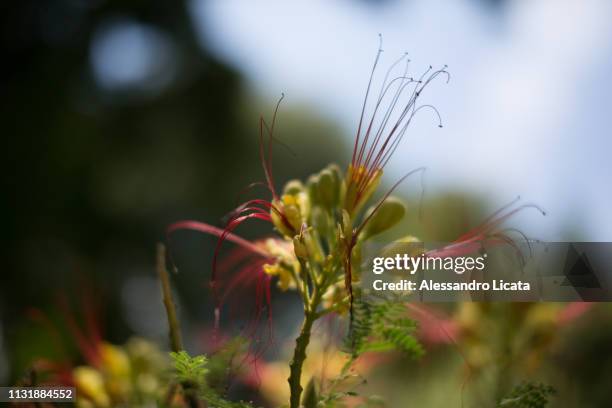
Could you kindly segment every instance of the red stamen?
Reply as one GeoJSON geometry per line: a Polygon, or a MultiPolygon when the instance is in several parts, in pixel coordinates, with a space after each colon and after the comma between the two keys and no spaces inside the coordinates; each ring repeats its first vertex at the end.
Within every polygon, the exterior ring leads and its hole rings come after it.
{"type": "Polygon", "coordinates": [[[272,171],[272,144],[275,124],[278,111],[280,104],[284,97],[283,93],[275,108],[270,128],[269,129],[264,119],[260,117],[260,128],[259,145],[260,158],[268,187],[273,196],[274,200],[279,199],[275,189],[272,171]],[[265,153],[264,132],[264,128],[268,134],[267,151],[267,158],[265,153]]]}
{"type": "Polygon", "coordinates": [[[65,297],[61,295],[59,302],[60,307],[62,310],[69,329],[74,338],[78,346],[78,347],[86,361],[93,366],[99,366],[101,362],[99,346],[101,344],[94,339],[90,339],[84,331],[78,325],[74,316],[69,307],[65,297]]]}
{"type": "MultiPolygon", "coordinates": [[[[518,201],[520,198],[517,199],[498,210],[490,216],[480,225],[467,233],[462,235],[450,245],[434,250],[428,252],[426,256],[434,257],[461,256],[476,252],[482,249],[485,244],[506,244],[511,246],[515,249],[522,259],[522,252],[516,243],[516,241],[504,233],[494,231],[497,227],[511,217],[524,209],[532,208],[536,209],[544,215],[547,213],[539,207],[533,204],[526,204],[512,210],[505,214],[500,215],[518,201]]],[[[525,235],[520,233],[523,237],[525,235]]]]}
{"type": "MultiPolygon", "coordinates": [[[[245,330],[248,337],[255,338],[262,311],[266,305],[268,312],[268,324],[271,328],[270,287],[271,277],[263,271],[263,265],[274,260],[271,255],[260,246],[235,235],[232,231],[245,221],[251,218],[262,219],[271,222],[270,212],[263,212],[262,208],[252,207],[245,207],[239,211],[247,211],[254,210],[255,212],[236,216],[229,221],[224,229],[219,228],[203,223],[195,221],[184,221],[173,224],[168,229],[168,234],[180,229],[191,229],[217,236],[218,240],[213,257],[213,270],[210,283],[215,305],[215,322],[214,331],[218,334],[220,327],[220,318],[221,308],[229,294],[242,287],[249,287],[255,280],[255,302],[254,315],[249,326],[245,330]],[[226,239],[238,245],[245,251],[240,260],[221,264],[224,266],[235,265],[243,261],[247,265],[237,272],[222,288],[218,283],[218,257],[222,244],[226,239]],[[253,260],[252,255],[261,258],[253,260]]],[[[274,207],[268,203],[261,201],[258,204],[274,207]]]]}

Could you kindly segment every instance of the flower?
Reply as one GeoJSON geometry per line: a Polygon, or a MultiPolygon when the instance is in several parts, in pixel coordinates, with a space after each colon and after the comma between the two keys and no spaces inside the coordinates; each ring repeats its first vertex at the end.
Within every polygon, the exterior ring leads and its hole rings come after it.
{"type": "MultiPolygon", "coordinates": [[[[143,339],[133,338],[123,345],[114,345],[103,339],[97,312],[90,300],[92,296],[85,296],[79,308],[83,310],[83,323],[79,323],[76,316],[71,310],[65,297],[60,299],[60,307],[70,335],[75,342],[80,355],[79,364],[75,364],[71,361],[56,362],[40,360],[32,365],[36,371],[44,374],[43,378],[47,378],[42,385],[56,385],[75,386],[77,390],[77,407],[107,407],[119,405],[140,406],[152,404],[161,399],[166,390],[162,380],[169,367],[168,359],[155,345],[143,339]]],[[[38,309],[33,308],[28,311],[31,318],[46,327],[55,344],[62,352],[65,345],[58,327],[47,315],[38,309]]]]}
{"type": "MultiPolygon", "coordinates": [[[[272,166],[272,144],[275,124],[281,98],[275,108],[270,127],[262,118],[260,122],[259,151],[266,187],[272,197],[248,200],[231,212],[223,228],[196,221],[179,221],[168,228],[169,235],[180,229],[191,229],[218,237],[213,259],[211,285],[215,302],[215,327],[218,327],[222,307],[229,293],[238,288],[255,287],[255,321],[260,322],[264,307],[270,320],[271,279],[276,279],[280,289],[300,292],[305,312],[319,314],[348,312],[352,319],[353,283],[360,281],[361,248],[364,242],[396,225],[405,215],[405,207],[400,200],[391,196],[394,190],[411,175],[424,172],[425,168],[418,168],[405,174],[370,208],[363,210],[379,188],[385,167],[397,149],[415,115],[423,109],[432,110],[442,128],[440,114],[433,105],[419,104],[419,100],[428,86],[439,76],[451,78],[445,66],[437,70],[430,66],[417,78],[407,76],[410,61],[405,54],[387,69],[377,95],[371,98],[375,74],[382,52],[379,47],[369,79],[354,142],[352,157],[344,172],[335,163],[313,175],[304,183],[298,180],[287,181],[280,195],[275,188],[272,166]],[[279,236],[252,242],[246,240],[233,233],[244,221],[258,219],[272,224],[279,236]],[[229,262],[218,258],[224,241],[235,243],[239,249],[231,253],[229,262]],[[403,63],[405,67],[398,76],[394,70],[403,63]]],[[[426,254],[431,257],[465,255],[480,249],[486,243],[506,243],[518,248],[506,233],[497,229],[503,222],[522,209],[538,206],[524,205],[517,208],[504,207],[475,229],[460,237],[448,246],[426,254]]]]}
{"type": "Polygon", "coordinates": [[[439,75],[448,75],[446,67],[436,70],[430,67],[417,79],[406,76],[410,61],[404,55],[391,66],[385,76],[371,116],[366,120],[365,116],[375,72],[382,52],[379,48],[369,80],[354,145],[352,159],[344,174],[337,165],[332,165],[310,177],[305,185],[297,180],[288,181],[280,195],[275,188],[272,167],[272,146],[275,123],[281,98],[276,106],[270,126],[260,118],[259,154],[265,179],[264,183],[271,196],[270,200],[261,198],[248,200],[231,212],[223,229],[194,220],[180,221],[171,225],[167,231],[169,236],[177,230],[190,229],[217,236],[218,240],[214,253],[210,284],[215,302],[215,326],[218,327],[222,306],[230,290],[255,284],[257,295],[255,301],[257,310],[266,306],[270,318],[270,278],[277,278],[281,290],[293,289],[299,291],[305,301],[314,293],[314,287],[320,285],[327,305],[339,311],[343,301],[352,304],[353,265],[359,256],[359,246],[361,242],[395,225],[404,215],[404,207],[398,200],[390,198],[391,193],[406,177],[424,170],[420,168],[409,173],[393,186],[381,200],[363,215],[361,211],[379,186],[384,168],[401,141],[413,117],[423,108],[429,108],[440,118],[437,110],[432,105],[418,105],[417,101],[427,86],[439,75]],[[279,238],[250,242],[235,234],[233,230],[249,219],[258,219],[271,223],[279,234],[279,238]],[[230,241],[240,248],[230,256],[238,257],[236,261],[223,261],[225,268],[221,274],[219,254],[224,241],[230,241]],[[388,80],[395,68],[405,60],[404,73],[388,80]],[[342,281],[349,298],[339,294],[342,281]],[[232,272],[229,267],[243,264],[232,272]]]}
{"type": "Polygon", "coordinates": [[[429,344],[447,344],[452,346],[461,356],[469,370],[479,371],[492,366],[500,357],[500,353],[505,354],[511,352],[519,357],[507,359],[524,371],[532,371],[538,368],[544,356],[551,351],[551,347],[563,336],[562,328],[580,317],[592,307],[594,303],[582,302],[556,303],[549,302],[529,303],[493,303],[461,302],[452,316],[448,316],[431,305],[409,305],[410,315],[418,321],[421,328],[421,339],[429,344]],[[513,335],[499,335],[505,331],[513,335]],[[501,342],[505,347],[499,347],[501,342]]]}
{"type": "Polygon", "coordinates": [[[378,186],[384,169],[402,140],[412,120],[421,109],[430,109],[436,114],[439,121],[439,127],[443,127],[439,113],[433,105],[418,105],[418,100],[428,85],[439,75],[446,75],[447,81],[451,79],[446,66],[435,71],[431,65],[418,79],[407,76],[410,61],[405,54],[388,68],[379,92],[374,104],[374,109],[368,121],[365,117],[366,111],[377,65],[383,50],[379,47],[367,87],[353,148],[352,160],[348,167],[347,172],[345,208],[351,214],[355,214],[371,196],[378,186]],[[404,73],[389,80],[396,66],[405,61],[404,73]],[[381,108],[386,106],[386,110],[381,113],[381,108]]]}

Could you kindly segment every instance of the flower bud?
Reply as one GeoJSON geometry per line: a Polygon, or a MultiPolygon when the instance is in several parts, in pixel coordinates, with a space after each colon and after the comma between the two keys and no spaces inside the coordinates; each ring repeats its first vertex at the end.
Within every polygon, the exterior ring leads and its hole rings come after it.
{"type": "Polygon", "coordinates": [[[105,387],[103,375],[98,371],[91,367],[87,366],[80,366],[75,368],[72,373],[75,384],[79,393],[79,397],[83,397],[92,401],[97,407],[107,407],[111,405],[110,397],[108,395],[105,387]]]}
{"type": "MultiPolygon", "coordinates": [[[[303,191],[299,191],[294,194],[284,194],[280,200],[275,200],[274,205],[277,210],[271,210],[270,215],[274,225],[284,236],[291,237],[299,231],[303,223],[307,221],[310,215],[310,200],[307,194],[303,191]]],[[[295,183],[290,182],[286,188],[293,190],[300,187],[295,183]]]]}
{"type": "Polygon", "coordinates": [[[413,236],[408,235],[393,242],[382,249],[380,256],[385,257],[391,257],[393,258],[397,255],[403,256],[404,254],[410,257],[417,257],[425,253],[424,244],[417,238],[413,236]]]}
{"type": "Polygon", "coordinates": [[[328,210],[331,210],[338,206],[341,194],[341,177],[339,168],[335,165],[330,165],[318,174],[309,178],[308,185],[309,193],[313,202],[328,210]]]}
{"type": "Polygon", "coordinates": [[[296,231],[300,229],[302,223],[302,219],[300,210],[298,206],[293,204],[289,204],[284,206],[284,212],[285,216],[289,223],[296,231]]]}
{"type": "MultiPolygon", "coordinates": [[[[373,236],[381,233],[389,229],[399,223],[404,216],[406,211],[405,205],[403,204],[401,200],[395,197],[388,197],[380,206],[372,216],[364,227],[362,239],[367,239],[373,236]]],[[[366,218],[370,216],[375,209],[373,206],[366,214],[366,218]]]]}
{"type": "Polygon", "coordinates": [[[324,253],[319,240],[318,235],[312,227],[309,227],[301,231],[299,235],[296,235],[293,239],[294,249],[295,255],[299,258],[306,260],[311,260],[315,262],[322,262],[324,258],[324,253]]]}
{"type": "MultiPolygon", "coordinates": [[[[279,213],[275,210],[271,210],[270,213],[271,219],[273,224],[278,231],[285,236],[290,237],[294,235],[294,231],[292,230],[292,226],[287,224],[279,213]]],[[[284,210],[280,201],[275,201],[274,204],[277,209],[282,212],[284,210]]]]}
{"type": "Polygon", "coordinates": [[[291,180],[286,183],[282,192],[286,195],[296,195],[299,193],[304,192],[305,189],[303,183],[299,180],[295,179],[297,180],[291,180]]]}
{"type": "Polygon", "coordinates": [[[319,176],[317,185],[318,189],[318,197],[320,201],[321,205],[327,208],[333,208],[337,201],[338,189],[336,185],[334,180],[333,175],[330,171],[326,169],[321,172],[319,176]]]}
{"type": "Polygon", "coordinates": [[[102,343],[100,346],[100,355],[102,362],[102,368],[110,374],[114,376],[129,376],[130,372],[130,362],[127,353],[119,347],[106,343],[102,343]]]}
{"type": "Polygon", "coordinates": [[[330,216],[318,206],[312,207],[311,216],[311,221],[312,225],[318,233],[320,237],[327,237],[329,240],[330,228],[330,216]]]}
{"type": "Polygon", "coordinates": [[[304,260],[308,258],[308,251],[302,235],[301,234],[293,237],[293,242],[294,252],[296,256],[297,257],[304,260]]]}

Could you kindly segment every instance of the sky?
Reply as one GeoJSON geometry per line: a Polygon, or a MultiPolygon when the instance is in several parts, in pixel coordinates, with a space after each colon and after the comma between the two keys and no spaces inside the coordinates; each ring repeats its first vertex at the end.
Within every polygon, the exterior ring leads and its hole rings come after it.
{"type": "Polygon", "coordinates": [[[381,81],[387,67],[406,51],[411,59],[410,73],[415,76],[423,72],[430,64],[437,68],[447,63],[452,77],[447,85],[443,79],[435,82],[424,93],[422,102],[434,104],[441,114],[444,126],[441,130],[434,115],[423,112],[415,120],[385,173],[390,182],[418,166],[427,166],[427,190],[462,189],[489,197],[493,210],[520,195],[525,202],[534,202],[546,209],[549,215],[542,220],[536,212],[521,214],[513,225],[540,239],[552,241],[582,238],[591,241],[612,241],[612,217],[608,212],[612,198],[609,177],[612,173],[611,147],[607,119],[611,113],[609,73],[612,69],[612,2],[583,0],[508,1],[498,8],[480,0],[394,0],[375,7],[369,2],[316,0],[280,1],[193,0],[190,8],[203,45],[243,74],[254,91],[274,101],[284,91],[286,104],[306,105],[338,123],[350,139],[354,137],[370,70],[382,35],[384,50],[377,77],[381,81]],[[579,237],[568,232],[568,228],[583,231],[579,237]]]}

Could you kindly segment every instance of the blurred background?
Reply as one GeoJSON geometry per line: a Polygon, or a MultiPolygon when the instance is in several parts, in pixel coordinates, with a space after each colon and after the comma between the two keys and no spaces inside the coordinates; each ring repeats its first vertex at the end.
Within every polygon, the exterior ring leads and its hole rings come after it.
{"type": "MultiPolygon", "coordinates": [[[[2,4],[1,127],[4,136],[1,209],[4,216],[3,271],[0,275],[0,383],[15,383],[36,356],[52,356],[55,352],[44,329],[27,317],[32,306],[58,315],[58,299],[66,297],[76,310],[84,303],[95,303],[105,339],[119,344],[135,333],[165,344],[166,324],[154,270],[155,243],[165,239],[165,228],[175,220],[195,219],[219,225],[247,185],[263,178],[258,157],[258,117],[270,117],[277,99],[286,93],[279,112],[274,169],[278,184],[293,178],[303,178],[331,162],[347,164],[371,67],[378,47],[378,33],[384,35],[382,71],[406,51],[412,60],[411,74],[447,64],[453,79],[434,83],[422,100],[439,108],[444,128],[426,114],[418,116],[384,175],[388,185],[411,169],[427,165],[424,217],[436,223],[425,223],[414,215],[405,226],[426,239],[450,240],[518,195],[547,209],[548,217],[522,213],[512,224],[530,235],[548,241],[604,241],[612,239],[612,218],[609,214],[612,142],[606,121],[612,108],[609,74],[612,70],[612,3],[607,1],[417,0],[268,1],[254,2],[228,0],[175,2],[157,1],[63,0],[48,2],[25,1],[2,4]]],[[[580,330],[572,327],[544,371],[562,367],[574,399],[587,394],[594,401],[579,406],[610,406],[601,390],[612,363],[610,311],[603,304],[583,321],[580,330]]],[[[197,353],[205,349],[212,311],[207,286],[215,239],[194,233],[180,233],[170,245],[179,273],[173,276],[188,347],[197,353]]],[[[447,373],[449,387],[460,387],[458,362],[444,348],[420,366],[390,365],[381,378],[403,378],[393,370],[410,367],[409,379],[426,370],[411,393],[423,390],[424,405],[437,393],[433,379],[447,373]]],[[[291,294],[275,295],[278,339],[291,338],[298,324],[299,306],[291,294]]],[[[400,189],[416,209],[421,188],[415,180],[400,189]]],[[[251,239],[269,231],[255,222],[238,232],[251,239]]]]}

